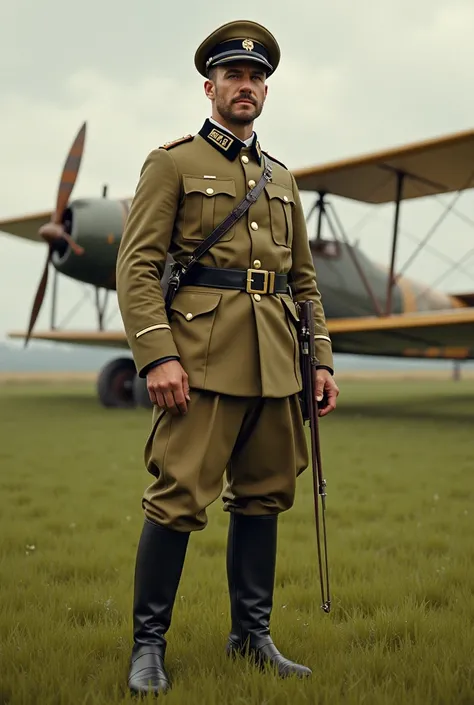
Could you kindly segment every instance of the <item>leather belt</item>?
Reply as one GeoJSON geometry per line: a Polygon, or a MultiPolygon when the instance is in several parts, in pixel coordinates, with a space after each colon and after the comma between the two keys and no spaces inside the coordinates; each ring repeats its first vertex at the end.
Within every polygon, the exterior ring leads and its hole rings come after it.
{"type": "Polygon", "coordinates": [[[261,269],[236,269],[208,267],[196,265],[189,273],[185,273],[180,281],[181,286],[192,285],[245,291],[250,294],[264,294],[288,293],[288,280],[287,275],[261,269]]]}

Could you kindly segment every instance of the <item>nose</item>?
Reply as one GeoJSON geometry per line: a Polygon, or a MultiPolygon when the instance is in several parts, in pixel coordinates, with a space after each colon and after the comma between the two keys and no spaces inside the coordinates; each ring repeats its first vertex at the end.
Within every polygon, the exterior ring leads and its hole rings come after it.
{"type": "Polygon", "coordinates": [[[250,72],[245,72],[242,76],[240,84],[240,92],[249,93],[253,93],[253,86],[251,77],[250,72]]]}
{"type": "Polygon", "coordinates": [[[243,79],[241,84],[239,88],[239,94],[242,96],[253,96],[254,94],[253,87],[251,81],[247,79],[243,79]]]}

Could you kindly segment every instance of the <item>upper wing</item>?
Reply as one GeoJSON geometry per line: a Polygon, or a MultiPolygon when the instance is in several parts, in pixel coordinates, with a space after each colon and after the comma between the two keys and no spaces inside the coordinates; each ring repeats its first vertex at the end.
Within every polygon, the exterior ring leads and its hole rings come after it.
{"type": "Polygon", "coordinates": [[[47,211],[13,219],[9,219],[0,221],[0,231],[25,239],[40,242],[44,242],[38,234],[39,228],[44,224],[50,221],[52,215],[51,211],[47,211]]]}
{"type": "MultiPolygon", "coordinates": [[[[95,346],[98,347],[129,348],[124,331],[82,331],[60,330],[48,330],[34,333],[30,335],[30,339],[49,341],[60,343],[95,346]]],[[[12,332],[7,335],[14,339],[25,339],[27,332],[12,332]]]]}
{"type": "MultiPolygon", "coordinates": [[[[398,172],[405,174],[402,196],[403,200],[467,189],[474,186],[474,130],[470,130],[340,161],[292,171],[300,190],[312,191],[337,195],[369,203],[387,203],[395,200],[398,172]]],[[[39,227],[50,220],[52,211],[48,211],[0,221],[0,231],[29,240],[40,240],[37,234],[39,227]]]]}
{"type": "Polygon", "coordinates": [[[334,352],[342,352],[394,356],[474,359],[474,307],[449,310],[400,314],[383,317],[358,317],[342,319],[328,319],[327,323],[333,346],[334,352]]]}
{"type": "Polygon", "coordinates": [[[403,200],[467,189],[474,186],[474,129],[445,136],[333,163],[293,171],[299,189],[337,195],[364,202],[381,204],[395,201],[397,190],[397,176],[400,171],[405,175],[402,196],[403,200]]]}

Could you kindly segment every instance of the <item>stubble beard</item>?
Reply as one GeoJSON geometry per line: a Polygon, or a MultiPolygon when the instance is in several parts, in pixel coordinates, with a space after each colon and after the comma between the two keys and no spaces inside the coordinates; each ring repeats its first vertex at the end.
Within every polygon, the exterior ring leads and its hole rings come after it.
{"type": "MultiPolygon", "coordinates": [[[[252,110],[249,110],[244,113],[236,114],[235,109],[235,103],[226,103],[216,94],[216,108],[221,117],[229,124],[242,125],[248,125],[253,123],[255,119],[259,117],[263,109],[263,103],[260,105],[254,104],[252,110]]],[[[246,97],[241,96],[241,100],[246,97]]]]}

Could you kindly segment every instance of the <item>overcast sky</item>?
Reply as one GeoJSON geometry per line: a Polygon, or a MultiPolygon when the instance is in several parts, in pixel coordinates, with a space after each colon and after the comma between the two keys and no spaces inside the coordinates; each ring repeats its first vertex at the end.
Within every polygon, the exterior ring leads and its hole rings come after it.
{"type": "MultiPolygon", "coordinates": [[[[65,155],[83,119],[88,121],[87,147],[73,197],[99,196],[103,183],[108,183],[110,197],[132,196],[142,162],[149,151],[164,142],[198,130],[210,109],[192,59],[197,46],[209,32],[228,20],[247,18],[264,23],[276,36],[283,52],[280,67],[270,80],[268,101],[256,127],[262,146],[293,169],[474,127],[474,92],[471,85],[474,62],[474,0],[337,0],[329,4],[308,0],[242,0],[236,5],[200,0],[136,0],[135,4],[121,0],[85,0],[71,5],[55,0],[16,0],[2,7],[0,18],[0,219],[52,208],[65,155]]],[[[45,256],[45,248],[0,234],[0,340],[8,330],[25,327],[45,256]]],[[[360,238],[361,248],[377,261],[387,263],[392,208],[361,207],[337,201],[349,235],[360,238]],[[354,232],[353,225],[364,216],[371,215],[364,228],[354,232]]],[[[428,199],[404,207],[401,225],[410,235],[402,234],[398,261],[402,265],[414,247],[412,235],[422,238],[443,210],[439,200],[428,199]]],[[[430,243],[456,260],[474,246],[474,228],[451,214],[430,243]]],[[[426,250],[407,273],[430,284],[441,275],[448,265],[426,250]]],[[[61,318],[84,293],[80,284],[60,280],[61,318]]],[[[439,285],[444,290],[474,290],[474,278],[457,274],[439,285]]],[[[93,308],[88,303],[72,321],[77,328],[94,326],[93,308]]],[[[458,210],[474,218],[472,190],[459,199],[458,210]]],[[[46,305],[36,327],[47,327],[50,313],[46,305]]],[[[467,267],[474,276],[474,256],[467,267]]],[[[116,314],[111,327],[121,326],[116,314]]],[[[440,201],[449,205],[452,195],[440,201]]]]}

